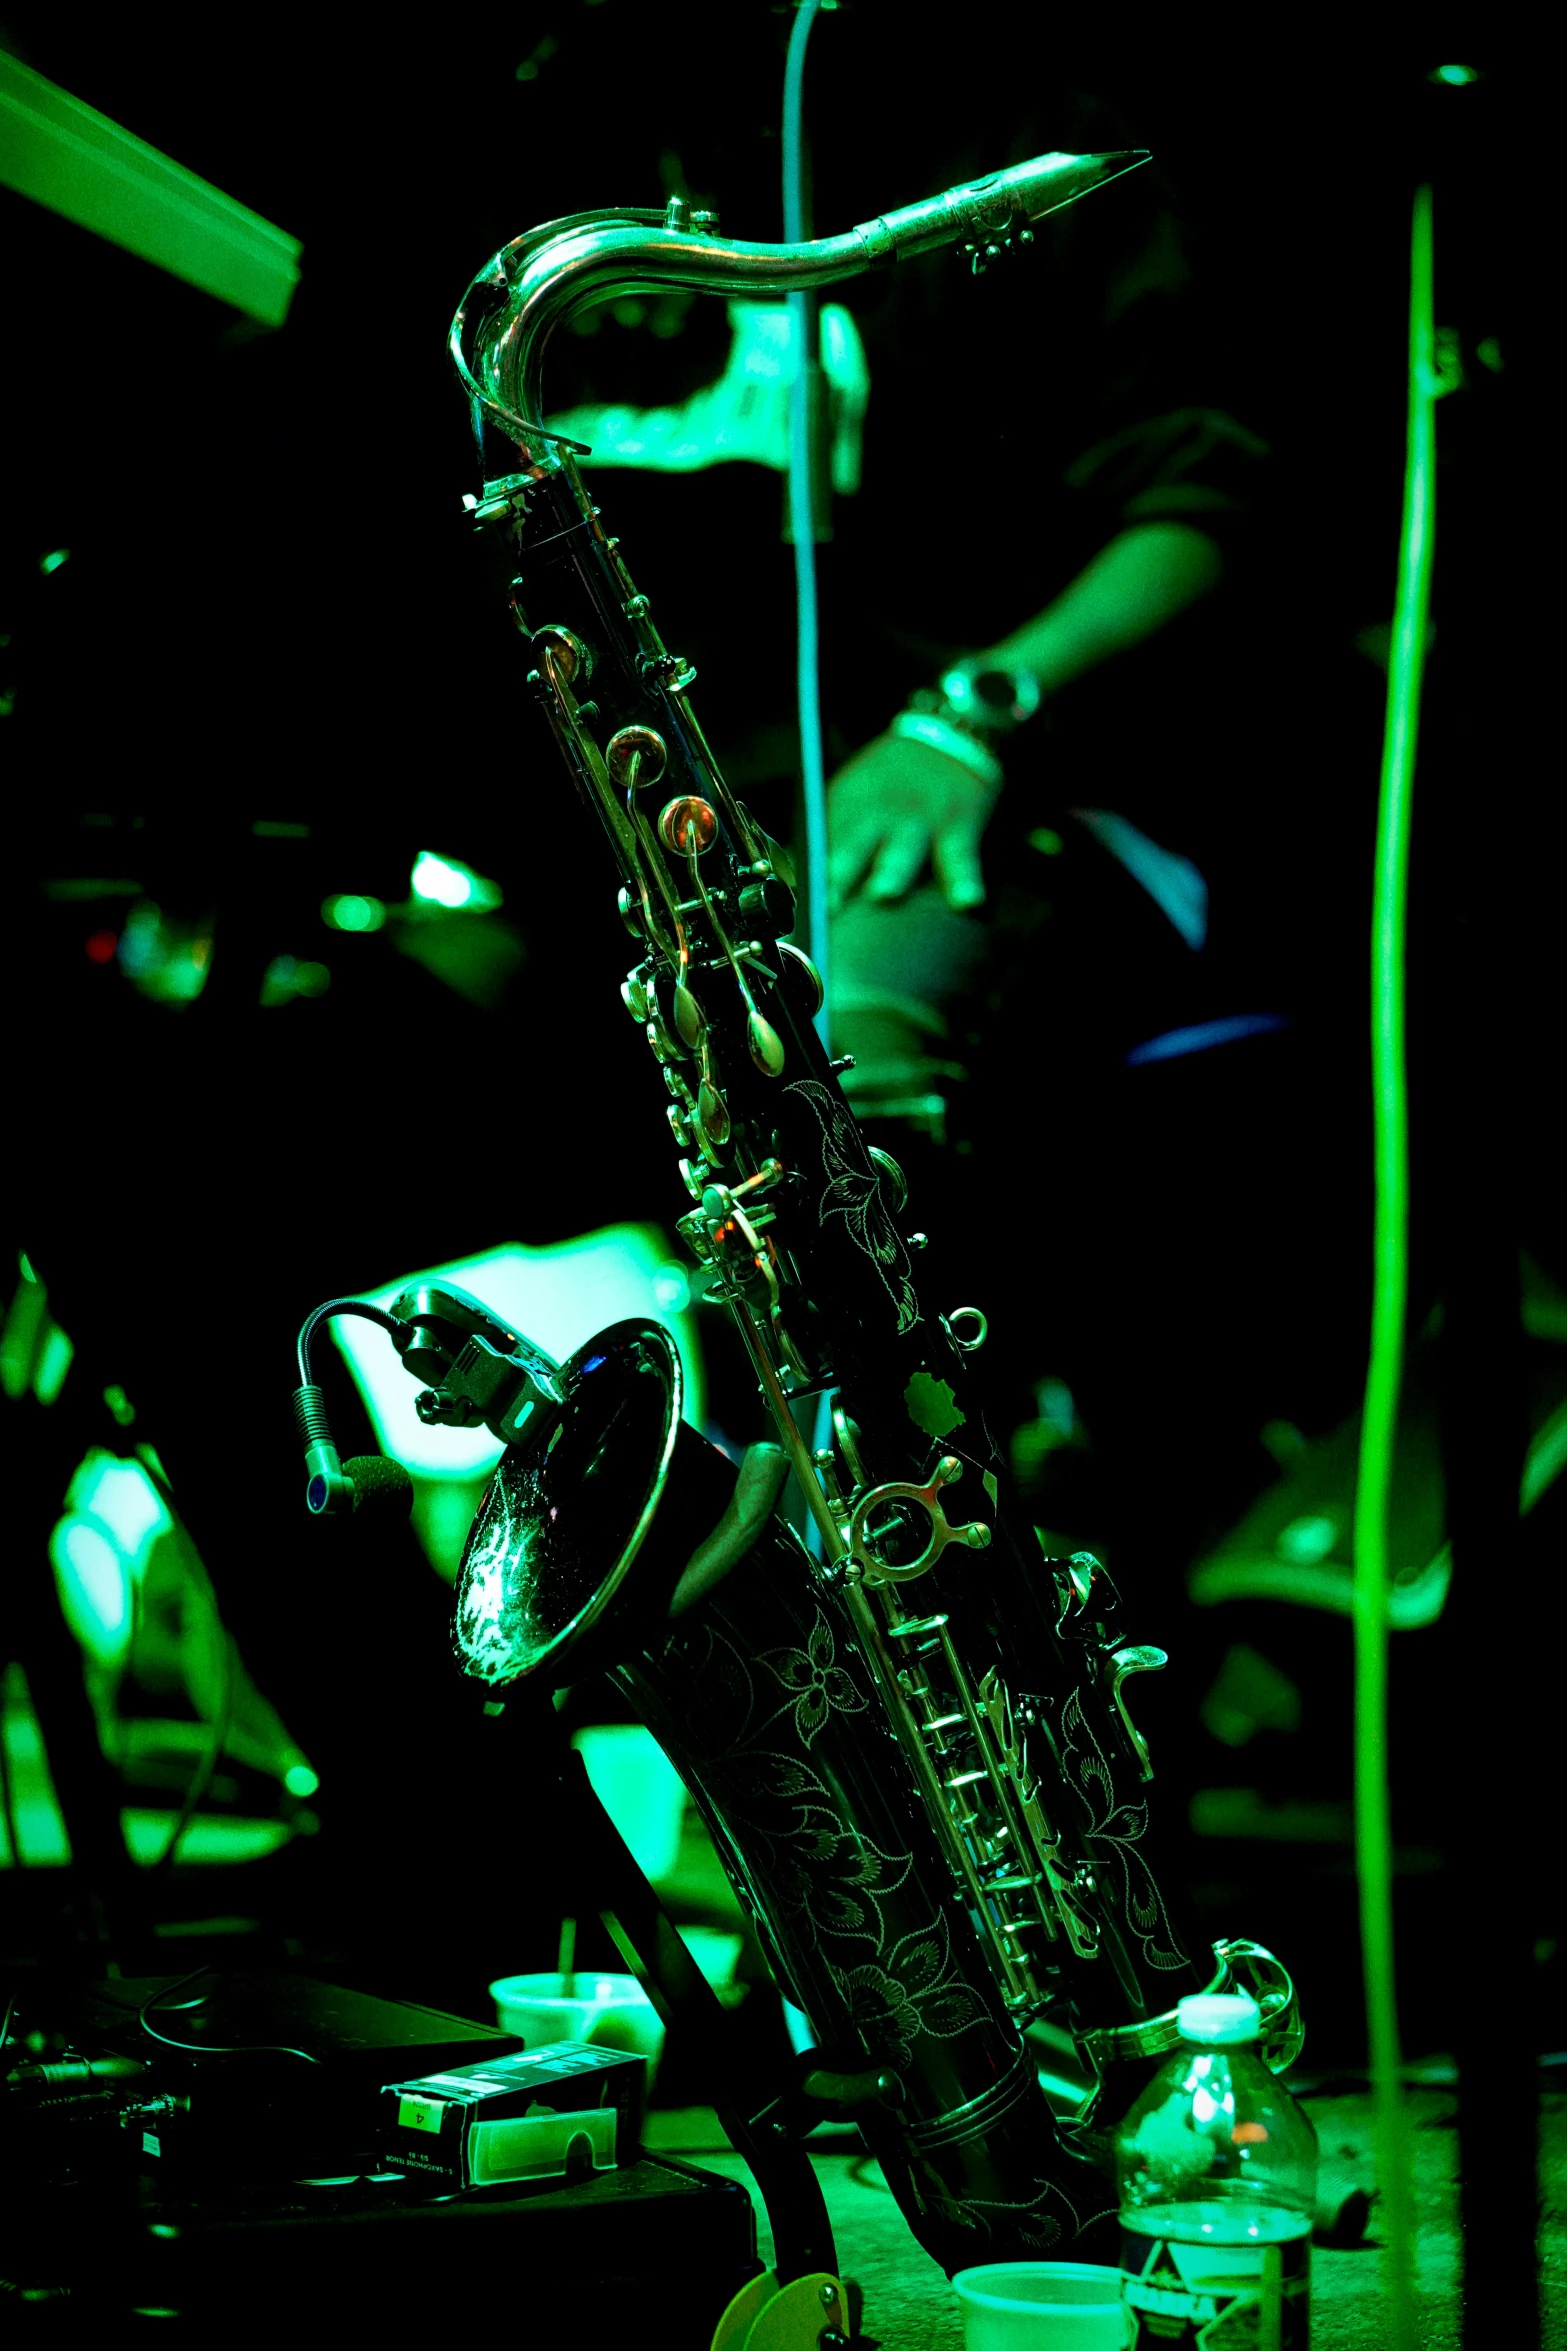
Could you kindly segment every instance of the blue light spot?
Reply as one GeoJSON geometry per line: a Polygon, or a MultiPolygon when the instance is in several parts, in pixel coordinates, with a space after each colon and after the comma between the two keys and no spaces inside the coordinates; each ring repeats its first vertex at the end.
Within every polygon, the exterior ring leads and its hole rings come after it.
{"type": "Polygon", "coordinates": [[[1166,1032],[1132,1048],[1124,1057],[1124,1066],[1133,1067],[1193,1054],[1248,1037],[1279,1032],[1290,1025],[1282,1016],[1263,1014],[1233,1016],[1166,1032]]]}
{"type": "Polygon", "coordinates": [[[601,1367],[608,1359],[605,1355],[599,1354],[591,1358],[581,1366],[583,1377],[601,1367]]]}

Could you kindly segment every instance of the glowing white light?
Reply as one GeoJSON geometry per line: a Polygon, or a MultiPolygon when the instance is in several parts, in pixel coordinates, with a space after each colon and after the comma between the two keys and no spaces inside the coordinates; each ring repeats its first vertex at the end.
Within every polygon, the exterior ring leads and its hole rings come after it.
{"type": "Polygon", "coordinates": [[[1295,1519],[1281,1531],[1276,1541],[1276,1549],[1280,1557],[1294,1564],[1315,1564],[1328,1556],[1337,1541],[1338,1529],[1336,1520],[1329,1516],[1311,1515],[1295,1519]]]}
{"type": "Polygon", "coordinates": [[[62,1610],[74,1635],[91,1655],[105,1665],[118,1665],[128,1650],[133,1622],[131,1581],[127,1565],[104,1526],[79,1515],[70,1515],[59,1521],[51,1536],[50,1551],[60,1590],[62,1610]]]}
{"type": "Polygon", "coordinates": [[[66,1496],[66,1511],[53,1530],[50,1545],[64,1615],[82,1646],[103,1664],[119,1664],[129,1649],[134,1619],[134,1592],[154,1542],[173,1525],[168,1512],[142,1465],[94,1448],[82,1459],[66,1496]]]}
{"type": "Polygon", "coordinates": [[[496,884],[479,875],[461,861],[442,857],[425,849],[420,852],[412,872],[410,886],[415,897],[448,909],[468,908],[474,911],[489,911],[502,905],[502,892],[496,884]]]}
{"type": "Polygon", "coordinates": [[[461,907],[469,902],[473,895],[472,877],[460,867],[428,851],[419,854],[411,876],[411,888],[416,897],[451,908],[461,907]]]}
{"type": "Polygon", "coordinates": [[[686,1270],[678,1264],[672,1263],[659,1268],[654,1274],[651,1286],[654,1301],[661,1313],[682,1313],[691,1303],[691,1286],[686,1270]]]}

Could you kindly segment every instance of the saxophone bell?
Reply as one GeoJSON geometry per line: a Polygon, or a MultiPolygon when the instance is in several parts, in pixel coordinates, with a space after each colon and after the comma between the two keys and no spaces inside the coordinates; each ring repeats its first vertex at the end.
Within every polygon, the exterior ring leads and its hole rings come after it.
{"type": "Polygon", "coordinates": [[[465,1673],[497,1688],[537,1677],[555,1688],[625,1662],[661,1640],[670,1625],[726,1574],[764,1530],[787,1466],[777,1447],[755,1447],[744,1471],[682,1419],[685,1380],[678,1350],[662,1327],[632,1319],[599,1331],[558,1370],[564,1403],[540,1417],[503,1455],[471,1528],[459,1574],[452,1643],[465,1673]]]}

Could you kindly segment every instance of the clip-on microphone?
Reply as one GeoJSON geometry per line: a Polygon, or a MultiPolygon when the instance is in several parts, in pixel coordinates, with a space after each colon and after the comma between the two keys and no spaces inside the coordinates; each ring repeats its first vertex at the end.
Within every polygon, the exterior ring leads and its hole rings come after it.
{"type": "Polygon", "coordinates": [[[327,1301],[307,1318],[298,1341],[299,1384],[293,1399],[295,1424],[304,1448],[308,1477],[306,1504],[314,1515],[356,1512],[365,1507],[411,1509],[413,1480],[403,1465],[378,1454],[342,1460],[331,1436],[323,1392],[311,1377],[310,1342],[319,1323],[345,1312],[372,1321],[385,1330],[411,1375],[432,1382],[415,1400],[419,1418],[428,1425],[486,1426],[506,1444],[513,1443],[538,1409],[557,1408],[565,1401],[556,1363],[530,1341],[501,1324],[480,1301],[454,1285],[424,1281],[411,1286],[398,1297],[390,1313],[357,1299],[327,1301]]]}

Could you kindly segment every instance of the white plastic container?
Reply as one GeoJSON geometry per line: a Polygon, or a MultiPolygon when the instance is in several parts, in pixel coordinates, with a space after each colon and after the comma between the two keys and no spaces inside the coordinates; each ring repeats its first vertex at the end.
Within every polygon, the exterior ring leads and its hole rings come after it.
{"type": "Polygon", "coordinates": [[[1119,2269],[1074,2262],[1035,2261],[977,2266],[957,2272],[952,2281],[963,2309],[966,2351],[1124,2351],[1128,2336],[1119,2269]]]}
{"type": "Polygon", "coordinates": [[[646,2059],[650,2087],[664,2041],[664,2026],[639,1983],[631,1975],[580,1972],[575,1976],[573,1997],[566,1995],[558,1972],[507,1976],[489,1985],[501,2029],[518,2035],[529,2050],[560,2041],[578,2041],[629,2051],[646,2059]]]}

